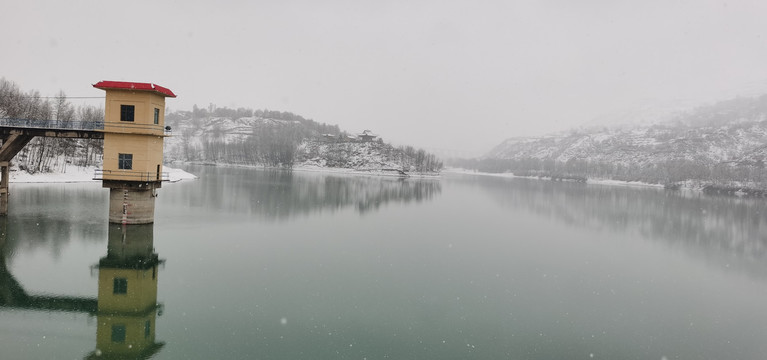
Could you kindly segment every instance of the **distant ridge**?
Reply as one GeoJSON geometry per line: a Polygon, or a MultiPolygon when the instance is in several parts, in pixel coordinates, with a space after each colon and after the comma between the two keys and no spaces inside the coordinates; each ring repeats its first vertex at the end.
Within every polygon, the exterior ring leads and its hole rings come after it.
{"type": "Polygon", "coordinates": [[[677,114],[666,121],[613,127],[594,127],[540,137],[516,137],[505,140],[479,159],[460,162],[457,165],[492,172],[511,172],[518,174],[541,176],[561,176],[577,178],[603,178],[664,184],[672,187],[695,181],[701,187],[721,186],[729,188],[754,188],[767,189],[767,173],[764,168],[767,157],[767,95],[755,97],[731,99],[677,114]]]}

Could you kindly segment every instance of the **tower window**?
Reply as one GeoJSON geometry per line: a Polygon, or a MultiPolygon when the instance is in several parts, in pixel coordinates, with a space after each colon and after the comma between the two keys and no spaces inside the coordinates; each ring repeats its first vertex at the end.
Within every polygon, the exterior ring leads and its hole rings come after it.
{"type": "Polygon", "coordinates": [[[154,124],[159,124],[160,110],[161,109],[155,108],[154,109],[154,124]]]}
{"type": "Polygon", "coordinates": [[[125,278],[114,278],[113,287],[113,294],[127,294],[127,279],[125,278]]]}
{"type": "Polygon", "coordinates": [[[127,121],[132,122],[134,121],[135,107],[134,105],[121,105],[121,109],[120,118],[121,121],[127,121]]]}
{"type": "Polygon", "coordinates": [[[119,155],[118,153],[118,169],[128,170],[132,170],[132,154],[124,154],[120,153],[119,155]]]}
{"type": "Polygon", "coordinates": [[[114,343],[124,343],[126,339],[126,326],[122,324],[121,324],[112,325],[111,341],[114,343]]]}

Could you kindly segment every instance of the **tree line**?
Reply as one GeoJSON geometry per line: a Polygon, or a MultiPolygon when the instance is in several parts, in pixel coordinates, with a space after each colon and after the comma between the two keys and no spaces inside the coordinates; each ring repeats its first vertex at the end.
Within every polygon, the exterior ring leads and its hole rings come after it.
{"type": "Polygon", "coordinates": [[[255,109],[241,107],[234,109],[226,107],[219,107],[214,104],[210,104],[207,108],[200,108],[195,104],[192,111],[175,111],[166,115],[166,123],[173,125],[179,125],[180,120],[190,121],[197,127],[201,126],[203,121],[213,118],[224,118],[235,119],[256,117],[258,118],[282,120],[300,123],[306,128],[313,132],[322,134],[345,135],[346,133],[340,130],[339,125],[333,125],[317,122],[311,119],[307,119],[291,112],[265,109],[255,109]]]}
{"type": "MultiPolygon", "coordinates": [[[[17,84],[4,78],[0,78],[0,118],[43,120],[55,120],[65,124],[77,121],[103,121],[104,110],[100,107],[90,106],[74,106],[68,101],[65,93],[61,91],[54,97],[50,98],[42,97],[38,91],[23,92],[17,84]]],[[[14,157],[14,161],[20,169],[33,173],[60,170],[65,170],[68,164],[74,164],[80,166],[92,166],[100,163],[103,152],[103,141],[94,139],[79,139],[36,137],[14,157]]]]}
{"type": "MultiPolygon", "coordinates": [[[[181,140],[180,160],[245,165],[261,165],[290,168],[295,164],[315,156],[325,156],[327,166],[338,167],[356,167],[352,164],[350,146],[360,148],[347,138],[349,134],[340,130],[338,126],[319,123],[292,113],[268,110],[233,109],[211,105],[206,110],[195,106],[191,112],[175,112],[165,117],[181,129],[181,140]],[[221,125],[224,119],[234,120],[248,118],[250,125],[247,136],[234,137],[221,125]],[[333,135],[335,139],[341,139],[330,143],[322,143],[330,148],[320,154],[316,153],[316,146],[310,145],[322,136],[328,134],[333,135]]],[[[379,138],[373,147],[364,148],[376,155],[398,163],[398,168],[408,171],[427,172],[439,172],[443,163],[434,155],[410,146],[396,147],[385,143],[379,138]]]]}
{"type": "Polygon", "coordinates": [[[243,165],[265,165],[273,167],[285,167],[289,168],[293,166],[297,147],[305,135],[306,129],[290,124],[285,126],[265,127],[253,127],[250,136],[238,140],[228,141],[214,131],[210,132],[200,132],[201,149],[193,149],[191,138],[195,133],[191,131],[185,131],[182,136],[186,147],[184,151],[188,161],[202,161],[243,165]]]}

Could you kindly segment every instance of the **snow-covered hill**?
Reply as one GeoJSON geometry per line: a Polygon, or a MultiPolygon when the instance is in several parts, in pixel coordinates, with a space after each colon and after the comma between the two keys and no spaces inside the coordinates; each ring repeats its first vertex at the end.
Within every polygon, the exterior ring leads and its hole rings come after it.
{"type": "Polygon", "coordinates": [[[588,179],[607,179],[623,181],[638,181],[663,185],[674,188],[680,186],[693,186],[720,192],[758,194],[767,197],[767,95],[753,98],[740,98],[694,109],[664,122],[647,122],[615,127],[595,127],[540,137],[518,137],[508,139],[497,146],[480,159],[462,161],[458,166],[490,172],[510,172],[516,175],[546,177],[584,181],[588,179]]]}
{"type": "Polygon", "coordinates": [[[321,124],[292,115],[290,119],[279,119],[258,115],[234,118],[228,117],[206,117],[198,118],[186,113],[169,116],[173,136],[165,141],[165,161],[197,162],[223,164],[287,167],[337,168],[367,171],[397,171],[425,173],[439,172],[442,164],[435,156],[411,147],[394,147],[378,139],[374,140],[351,136],[339,130],[337,126],[321,124]]]}
{"type": "Polygon", "coordinates": [[[696,109],[664,123],[615,128],[595,128],[537,138],[510,138],[492,149],[485,157],[493,159],[549,159],[565,163],[571,159],[622,164],[647,165],[667,161],[681,160],[713,164],[726,162],[739,163],[755,163],[764,157],[767,151],[767,96],[756,98],[738,99],[696,109]]]}
{"type": "Polygon", "coordinates": [[[351,168],[361,170],[398,169],[402,168],[400,161],[396,157],[398,154],[394,148],[385,144],[373,142],[351,142],[329,143],[310,140],[302,143],[298,150],[299,154],[298,159],[300,164],[306,166],[332,167],[335,168],[351,168]]]}

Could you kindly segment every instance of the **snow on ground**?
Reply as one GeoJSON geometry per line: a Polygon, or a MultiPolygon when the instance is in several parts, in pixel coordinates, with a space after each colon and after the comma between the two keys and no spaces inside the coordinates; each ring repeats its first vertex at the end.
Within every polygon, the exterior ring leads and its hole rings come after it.
{"type": "Polygon", "coordinates": [[[93,180],[96,167],[90,167],[68,166],[63,173],[55,172],[30,174],[25,171],[21,171],[16,168],[12,167],[10,173],[10,179],[11,183],[57,183],[80,182],[94,182],[100,180],[93,180]]]}
{"type": "Polygon", "coordinates": [[[636,181],[626,181],[607,179],[588,179],[587,182],[589,184],[605,185],[616,186],[628,186],[643,187],[647,187],[664,188],[664,185],[660,184],[655,184],[636,181]]]}
{"type": "MultiPolygon", "coordinates": [[[[358,169],[344,168],[330,167],[308,164],[305,163],[291,167],[295,171],[316,172],[340,174],[363,175],[381,176],[402,177],[403,175],[397,171],[377,169],[358,169]]],[[[440,178],[439,174],[423,174],[412,172],[406,176],[416,178],[440,178]]]]}
{"type": "Polygon", "coordinates": [[[163,166],[164,171],[169,173],[169,182],[177,182],[183,180],[191,180],[199,178],[195,175],[180,169],[163,166]]]}
{"type": "MultiPolygon", "coordinates": [[[[11,183],[59,183],[82,182],[96,182],[102,180],[93,180],[96,168],[92,167],[67,166],[66,170],[61,173],[42,173],[32,174],[12,168],[10,174],[11,183]]],[[[197,179],[197,176],[180,169],[172,168],[165,166],[164,171],[169,173],[169,182],[177,182],[183,180],[197,179]]]]}

